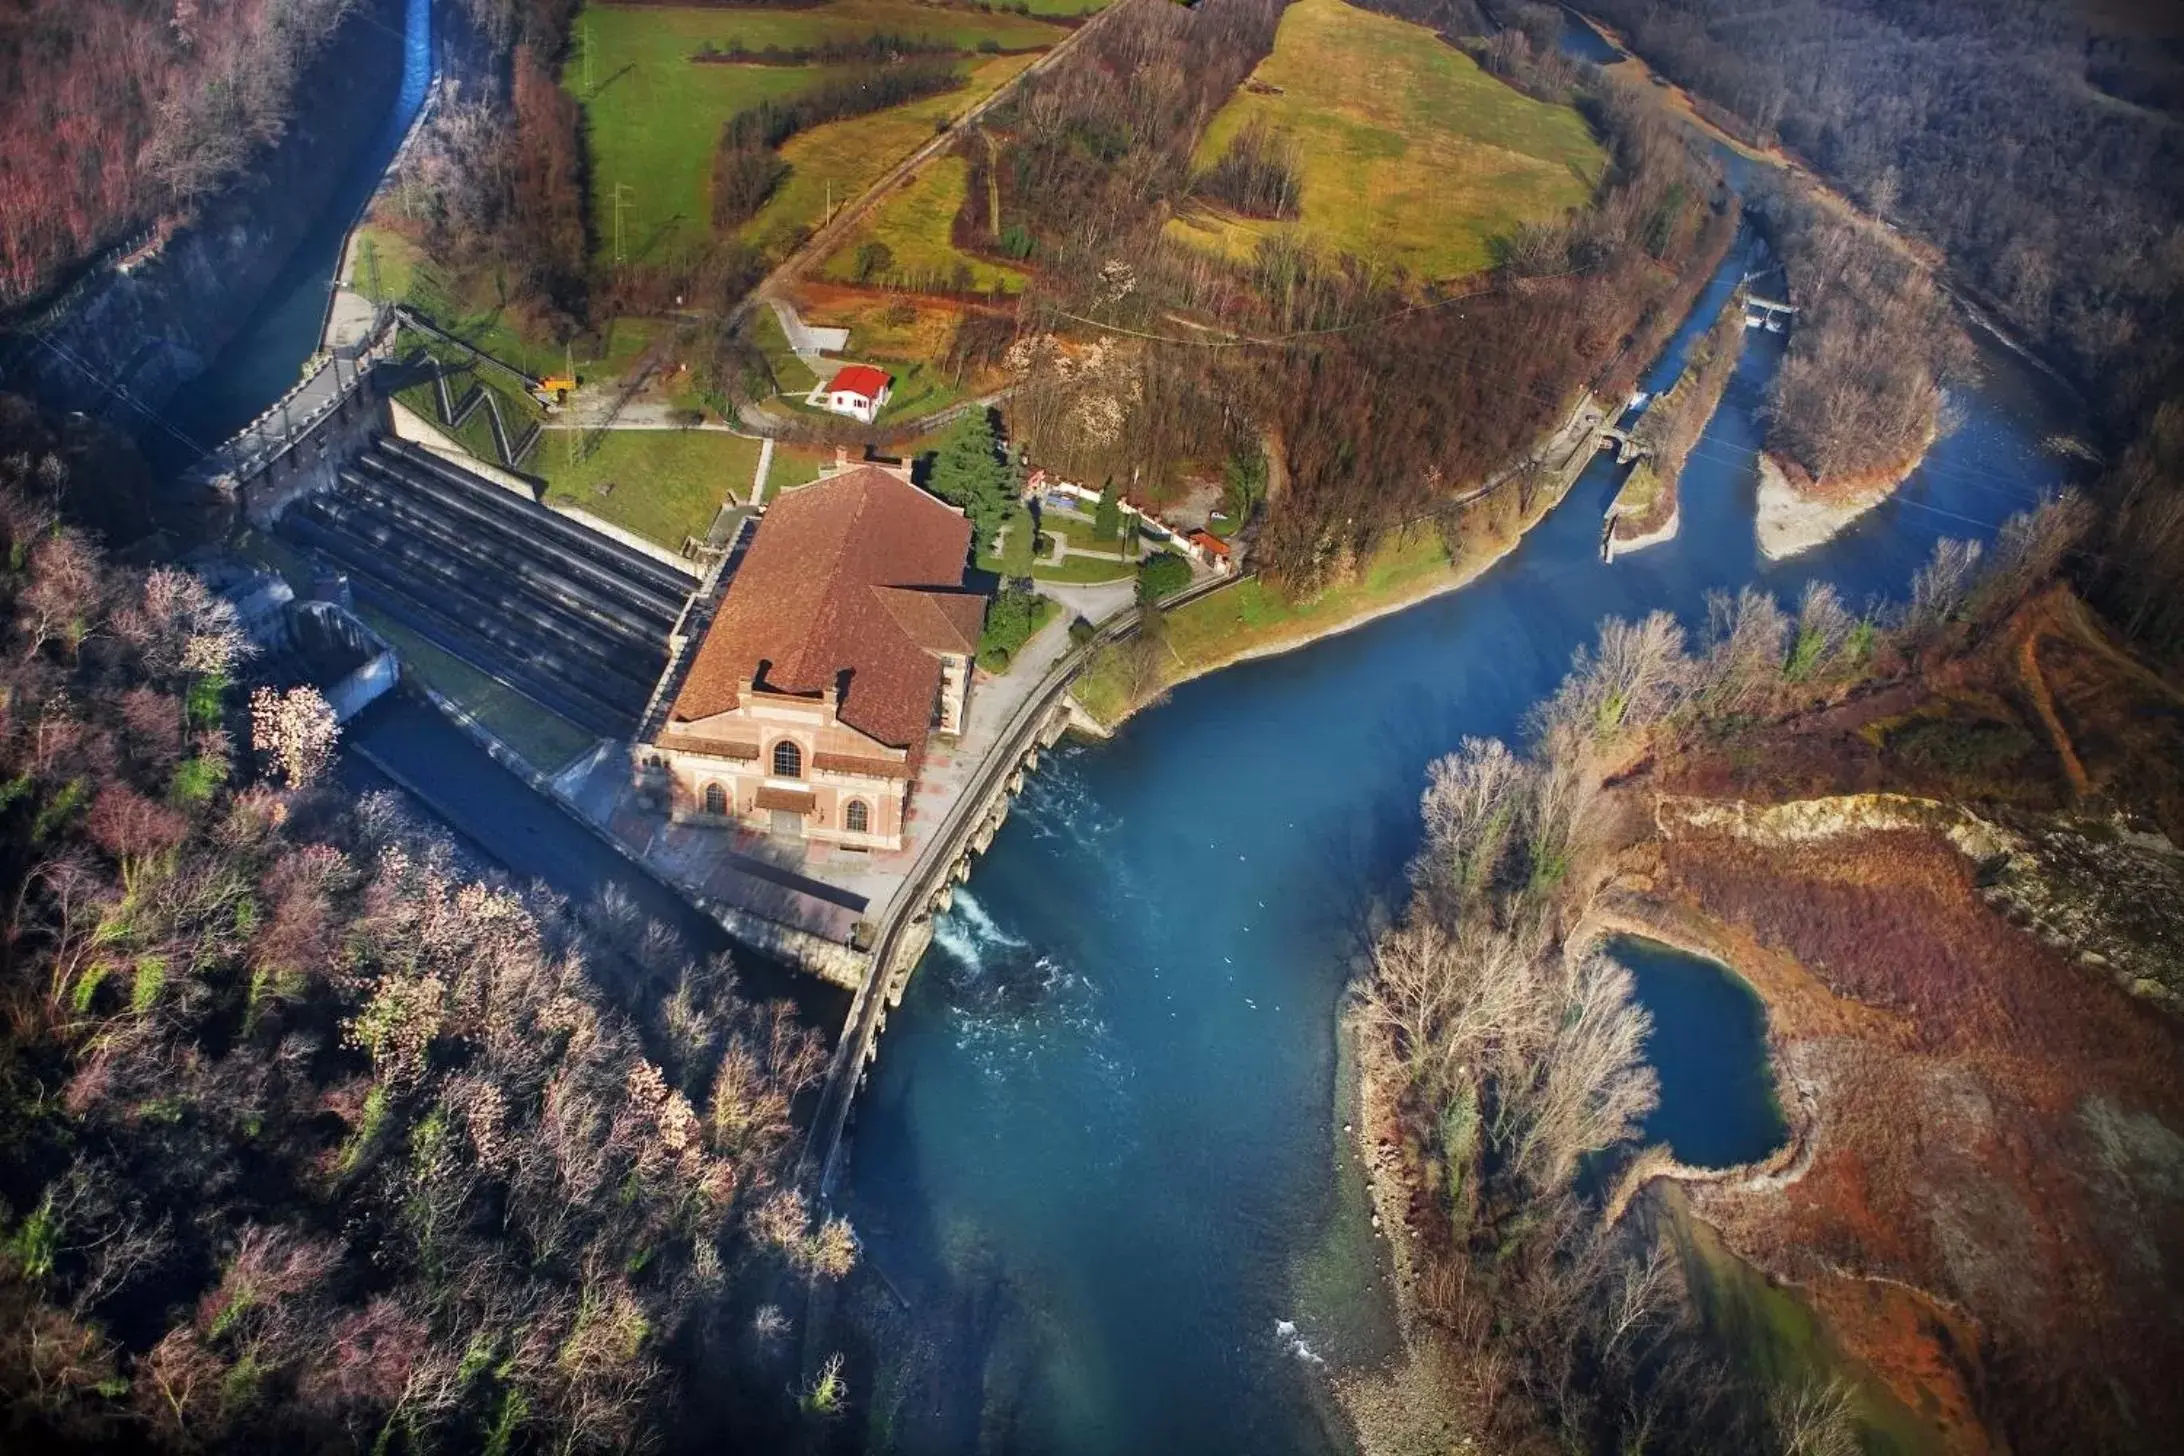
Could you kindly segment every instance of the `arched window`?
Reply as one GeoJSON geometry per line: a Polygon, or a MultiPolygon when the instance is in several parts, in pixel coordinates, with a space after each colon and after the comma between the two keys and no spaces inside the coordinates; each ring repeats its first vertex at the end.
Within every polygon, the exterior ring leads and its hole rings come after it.
{"type": "Polygon", "coordinates": [[[785,739],[775,745],[772,752],[772,770],[774,777],[797,778],[802,777],[803,757],[800,748],[794,741],[785,739]]]}
{"type": "Polygon", "coordinates": [[[859,800],[851,800],[844,809],[844,828],[850,832],[862,833],[869,832],[869,811],[867,805],[859,800]]]}
{"type": "Polygon", "coordinates": [[[713,815],[725,815],[728,811],[727,797],[721,785],[717,783],[709,783],[704,790],[704,811],[713,815]]]}

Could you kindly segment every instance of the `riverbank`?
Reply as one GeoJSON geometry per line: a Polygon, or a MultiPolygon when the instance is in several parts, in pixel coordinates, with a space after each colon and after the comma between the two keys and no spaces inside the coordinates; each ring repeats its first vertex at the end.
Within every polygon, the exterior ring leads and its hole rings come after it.
{"type": "Polygon", "coordinates": [[[1355,569],[1349,579],[1300,602],[1288,599],[1276,585],[1255,577],[1167,614],[1161,644],[1166,654],[1154,691],[1132,700],[1125,661],[1119,649],[1090,664],[1074,691],[1074,700],[1095,731],[1110,732],[1181,684],[1243,662],[1288,653],[1347,632],[1468,585],[1510,553],[1562,501],[1590,462],[1606,415],[1586,395],[1547,447],[1557,462],[1545,481],[1508,478],[1459,506],[1454,551],[1438,524],[1414,525],[1355,569]]]}
{"type": "Polygon", "coordinates": [[[1361,1456],[1408,1456],[1415,1452],[1475,1451],[1487,1415],[1480,1410],[1478,1382],[1470,1377],[1466,1355],[1449,1332],[1424,1318],[1420,1291],[1421,1263],[1412,1209],[1419,1176],[1406,1155],[1407,1137],[1399,1107],[1398,1079],[1383,1041],[1351,1017],[1343,1033],[1354,1038],[1353,1086],[1345,1091],[1358,1112],[1349,1147],[1364,1165],[1376,1232],[1390,1259],[1389,1287],[1396,1311],[1400,1349],[1377,1367],[1337,1373],[1330,1383],[1361,1456]]]}
{"type": "Polygon", "coordinates": [[[1797,487],[1786,465],[1769,451],[1759,454],[1756,528],[1759,550],[1769,561],[1779,561],[1823,545],[1887,499],[1923,462],[1940,433],[1938,417],[1915,448],[1902,459],[1879,469],[1825,484],[1820,495],[1797,487]]]}

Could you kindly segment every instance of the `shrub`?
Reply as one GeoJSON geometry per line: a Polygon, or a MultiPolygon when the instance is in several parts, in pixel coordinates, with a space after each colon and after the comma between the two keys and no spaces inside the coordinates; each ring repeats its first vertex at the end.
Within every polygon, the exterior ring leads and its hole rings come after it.
{"type": "Polygon", "coordinates": [[[1139,567],[1137,581],[1137,594],[1140,602],[1146,606],[1160,601],[1189,585],[1191,574],[1189,563],[1175,553],[1162,551],[1146,559],[1139,567]]]}
{"type": "Polygon", "coordinates": [[[1037,593],[1029,581],[1020,579],[1010,581],[989,604],[978,655],[981,666],[994,673],[1006,671],[1015,655],[1046,621],[1053,611],[1053,605],[1037,593]]]}

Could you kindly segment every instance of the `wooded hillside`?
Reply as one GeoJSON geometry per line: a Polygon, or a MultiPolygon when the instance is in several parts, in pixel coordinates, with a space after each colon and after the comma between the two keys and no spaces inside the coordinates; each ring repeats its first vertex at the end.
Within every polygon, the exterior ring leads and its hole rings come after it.
{"type": "Polygon", "coordinates": [[[296,81],[356,0],[19,0],[0,14],[0,162],[0,307],[37,295],[71,265],[195,205],[234,177],[288,126],[296,81]]]}
{"type": "Polygon", "coordinates": [[[0,1403],[11,1441],[27,1449],[625,1451],[652,1443],[674,1413],[674,1369],[732,1335],[773,1349],[787,1323],[778,1309],[728,1297],[732,1278],[845,1272],[855,1254],[844,1224],[815,1225],[783,1180],[792,1098],[823,1068],[823,1047],[786,1006],[741,1001],[726,958],[691,965],[672,938],[610,902],[579,919],[544,894],[482,881],[384,796],[353,800],[323,785],[335,738],[330,709],[308,689],[240,691],[249,653],[232,611],[185,571],[119,568],[45,506],[70,460],[18,455],[0,464],[0,881],[9,887],[0,934],[0,1403]]]}
{"type": "Polygon", "coordinates": [[[2039,0],[1922,0],[1879,7],[1846,0],[1600,0],[1591,8],[1619,28],[1648,61],[1693,91],[1713,120],[1757,143],[1785,142],[1874,211],[1926,235],[1947,252],[1951,266],[2084,390],[2116,460],[2104,493],[2114,518],[2100,595],[2134,631],[2172,651],[2184,645],[2184,608],[2172,586],[2184,571],[2184,187],[2184,29],[2174,8],[2157,3],[2055,4],[2039,0]]]}

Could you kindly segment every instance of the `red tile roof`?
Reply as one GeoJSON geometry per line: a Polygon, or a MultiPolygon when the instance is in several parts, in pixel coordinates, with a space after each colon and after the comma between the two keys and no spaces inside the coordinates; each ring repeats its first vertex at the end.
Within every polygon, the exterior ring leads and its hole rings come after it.
{"type": "Polygon", "coordinates": [[[1187,538],[1190,542],[1220,557],[1227,557],[1232,553],[1229,544],[1205,529],[1192,531],[1187,538]]]}
{"type": "Polygon", "coordinates": [[[890,384],[890,376],[884,371],[872,365],[849,365],[840,370],[828,385],[828,393],[850,392],[869,399],[876,399],[881,391],[890,384]]]}
{"type": "Polygon", "coordinates": [[[737,707],[739,682],[752,679],[761,690],[814,696],[838,686],[840,721],[891,747],[920,750],[932,718],[942,669],[936,653],[974,654],[985,600],[963,586],[972,528],[960,513],[888,472],[868,465],[784,494],[771,505],[725,595],[669,715],[667,731],[737,707]]]}

